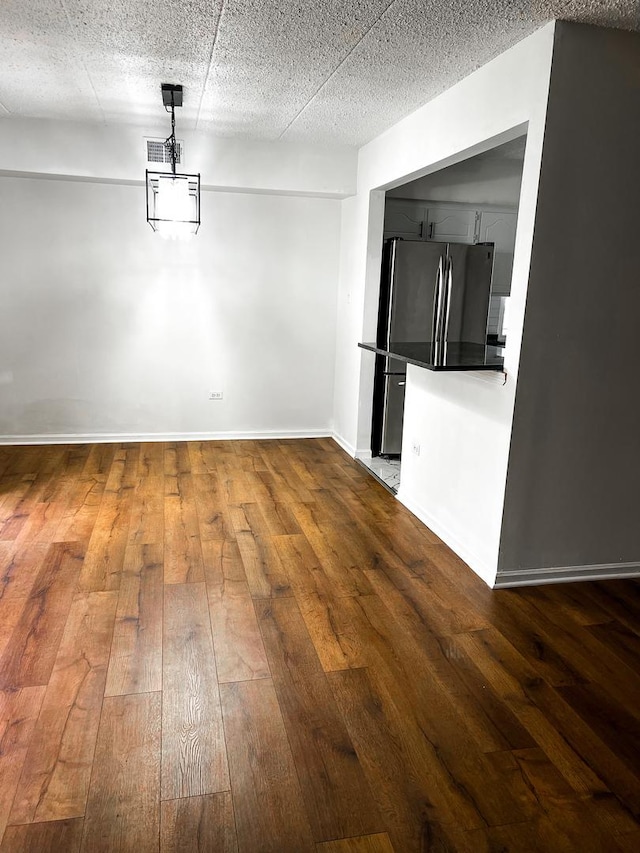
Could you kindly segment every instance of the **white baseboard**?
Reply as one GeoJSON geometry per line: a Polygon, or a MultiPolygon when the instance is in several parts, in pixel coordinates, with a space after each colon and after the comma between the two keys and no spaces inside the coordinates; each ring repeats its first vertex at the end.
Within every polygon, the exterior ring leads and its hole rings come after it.
{"type": "Polygon", "coordinates": [[[108,433],[62,434],[4,435],[0,437],[0,445],[34,445],[67,444],[117,443],[136,442],[242,440],[326,438],[335,436],[327,428],[314,430],[213,432],[155,433],[108,433]]]}
{"type": "Polygon", "coordinates": [[[481,560],[456,536],[421,506],[403,493],[401,485],[396,498],[414,515],[440,538],[447,545],[490,587],[494,586],[495,574],[495,569],[487,565],[481,560]]]}
{"type": "Polygon", "coordinates": [[[341,436],[335,432],[330,435],[336,443],[347,453],[354,459],[356,455],[356,448],[348,442],[341,436]]]}
{"type": "Polygon", "coordinates": [[[511,588],[515,587],[594,580],[619,579],[640,577],[640,562],[600,564],[587,565],[543,568],[537,569],[533,568],[498,572],[494,584],[494,588],[511,588]]]}

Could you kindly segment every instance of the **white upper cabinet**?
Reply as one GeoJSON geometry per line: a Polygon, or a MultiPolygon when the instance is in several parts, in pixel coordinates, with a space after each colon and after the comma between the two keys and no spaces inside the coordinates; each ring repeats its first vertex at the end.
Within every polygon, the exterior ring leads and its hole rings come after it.
{"type": "Polygon", "coordinates": [[[427,224],[425,239],[443,242],[474,243],[476,213],[475,209],[442,207],[428,207],[427,224]]]}
{"type": "Polygon", "coordinates": [[[405,239],[419,240],[424,238],[426,214],[426,205],[400,199],[388,198],[386,202],[384,228],[385,237],[401,237],[405,239]]]}

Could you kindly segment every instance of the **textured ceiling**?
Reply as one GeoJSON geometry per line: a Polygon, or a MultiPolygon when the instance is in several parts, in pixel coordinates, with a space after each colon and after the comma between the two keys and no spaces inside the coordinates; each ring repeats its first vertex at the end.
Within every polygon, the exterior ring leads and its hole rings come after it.
{"type": "Polygon", "coordinates": [[[261,0],[65,0],[0,0],[0,115],[151,125],[164,123],[159,86],[162,81],[184,84],[186,106],[179,112],[178,129],[200,129],[222,135],[274,140],[362,144],[546,22],[558,18],[640,30],[639,0],[352,0],[261,0]]]}

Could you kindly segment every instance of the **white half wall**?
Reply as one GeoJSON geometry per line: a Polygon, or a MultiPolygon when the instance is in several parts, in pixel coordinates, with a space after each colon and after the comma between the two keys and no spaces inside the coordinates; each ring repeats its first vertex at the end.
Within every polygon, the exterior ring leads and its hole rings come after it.
{"type": "Polygon", "coordinates": [[[496,575],[514,397],[520,349],[553,48],[554,25],[550,23],[363,147],[358,154],[358,197],[345,203],[341,240],[351,248],[342,251],[339,303],[343,315],[338,327],[335,425],[343,444],[362,452],[369,450],[374,356],[357,348],[358,341],[375,340],[382,232],[384,190],[400,185],[528,132],[522,184],[513,274],[510,329],[505,359],[508,382],[471,375],[434,374],[419,368],[409,368],[407,381],[402,476],[399,498],[455,550],[491,585],[496,575]],[[420,457],[410,453],[413,441],[421,445],[420,457]]]}
{"type": "Polygon", "coordinates": [[[145,219],[144,188],[119,184],[9,177],[0,177],[0,233],[2,309],[0,313],[0,441],[56,438],[183,434],[329,434],[332,422],[340,202],[332,199],[244,193],[203,192],[200,235],[186,243],[166,241],[152,232],[145,219]],[[223,390],[223,401],[210,402],[208,392],[223,390]]]}

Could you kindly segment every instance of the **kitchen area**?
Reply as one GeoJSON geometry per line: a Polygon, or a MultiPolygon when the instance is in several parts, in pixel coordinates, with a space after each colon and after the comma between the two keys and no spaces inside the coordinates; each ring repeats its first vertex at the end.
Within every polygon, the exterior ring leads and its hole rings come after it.
{"type": "Polygon", "coordinates": [[[629,69],[638,58],[638,36],[556,21],[527,39],[369,144],[358,155],[358,194],[343,205],[334,421],[340,446],[364,463],[372,459],[372,414],[385,208],[411,203],[425,211],[401,226],[418,241],[428,242],[431,221],[435,234],[455,226],[449,242],[473,241],[475,213],[442,228],[428,210],[442,208],[490,213],[492,207],[517,214],[513,271],[509,282],[503,370],[441,370],[407,361],[397,500],[492,588],[640,575],[637,528],[640,416],[637,388],[637,319],[640,314],[638,275],[640,247],[637,238],[638,134],[637,87],[629,69]],[[446,185],[441,176],[450,169],[527,135],[519,197],[509,192],[518,179],[497,162],[487,168],[489,196],[475,180],[446,185]],[[436,174],[443,193],[439,198],[414,182],[433,182],[436,174]],[[609,323],[605,347],[597,346],[606,319],[609,323]],[[373,343],[373,351],[357,346],[373,343]]]}
{"type": "MultiPolygon", "coordinates": [[[[522,136],[444,169],[389,190],[385,195],[384,226],[376,341],[360,342],[361,348],[375,353],[370,452],[359,454],[358,459],[386,487],[396,494],[401,482],[404,412],[407,363],[434,371],[503,371],[516,227],[526,136],[522,136]]],[[[410,451],[420,454],[419,445],[410,451]]]]}

